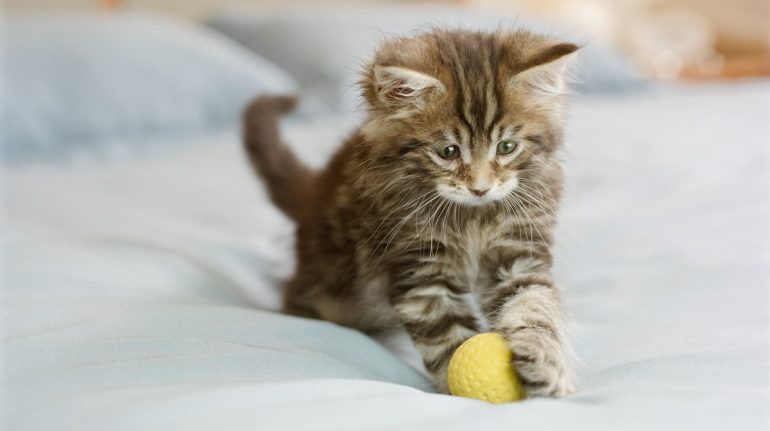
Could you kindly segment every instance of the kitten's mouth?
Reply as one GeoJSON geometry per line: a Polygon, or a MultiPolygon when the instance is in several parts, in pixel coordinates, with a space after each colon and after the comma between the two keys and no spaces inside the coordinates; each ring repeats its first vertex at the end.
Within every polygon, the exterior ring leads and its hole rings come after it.
{"type": "Polygon", "coordinates": [[[446,186],[438,185],[437,190],[438,194],[449,201],[468,207],[480,207],[492,204],[500,199],[495,190],[489,189],[481,191],[462,190],[446,186]]]}

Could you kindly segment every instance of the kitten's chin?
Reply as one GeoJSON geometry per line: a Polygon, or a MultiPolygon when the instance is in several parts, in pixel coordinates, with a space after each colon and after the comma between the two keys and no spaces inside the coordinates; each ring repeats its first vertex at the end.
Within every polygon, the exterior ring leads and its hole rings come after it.
{"type": "Polygon", "coordinates": [[[455,201],[467,207],[482,207],[490,205],[496,201],[496,199],[491,199],[477,198],[470,197],[460,200],[455,201]]]}

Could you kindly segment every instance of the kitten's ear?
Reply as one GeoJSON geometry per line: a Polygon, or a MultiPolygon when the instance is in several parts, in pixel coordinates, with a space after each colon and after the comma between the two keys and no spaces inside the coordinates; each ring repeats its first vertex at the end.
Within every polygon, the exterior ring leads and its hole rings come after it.
{"type": "Polygon", "coordinates": [[[516,71],[509,81],[509,86],[517,90],[531,91],[537,96],[548,98],[566,93],[570,66],[577,55],[578,46],[570,43],[558,43],[536,52],[530,55],[516,67],[516,71]]]}
{"type": "Polygon", "coordinates": [[[444,85],[437,79],[428,75],[409,69],[393,66],[373,65],[373,83],[378,101],[386,107],[401,108],[420,108],[426,102],[430,95],[445,91],[444,85]]]}

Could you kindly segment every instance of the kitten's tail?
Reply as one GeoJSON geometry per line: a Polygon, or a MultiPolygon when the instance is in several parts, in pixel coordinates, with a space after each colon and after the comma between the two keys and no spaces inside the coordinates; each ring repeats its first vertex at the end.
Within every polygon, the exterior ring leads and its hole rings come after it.
{"type": "Polygon", "coordinates": [[[305,166],[283,142],[281,138],[278,124],[281,116],[293,110],[297,102],[295,98],[290,96],[263,96],[255,100],[246,108],[243,118],[243,136],[245,149],[255,171],[265,180],[272,202],[287,215],[296,221],[301,217],[303,205],[310,192],[315,174],[312,170],[305,166]]]}

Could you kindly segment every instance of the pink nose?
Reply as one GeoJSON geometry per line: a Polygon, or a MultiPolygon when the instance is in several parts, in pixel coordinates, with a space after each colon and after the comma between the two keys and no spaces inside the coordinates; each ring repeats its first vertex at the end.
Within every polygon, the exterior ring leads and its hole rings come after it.
{"type": "Polygon", "coordinates": [[[482,197],[480,196],[484,196],[487,193],[489,189],[478,190],[476,189],[470,189],[471,192],[477,196],[482,197]]]}

